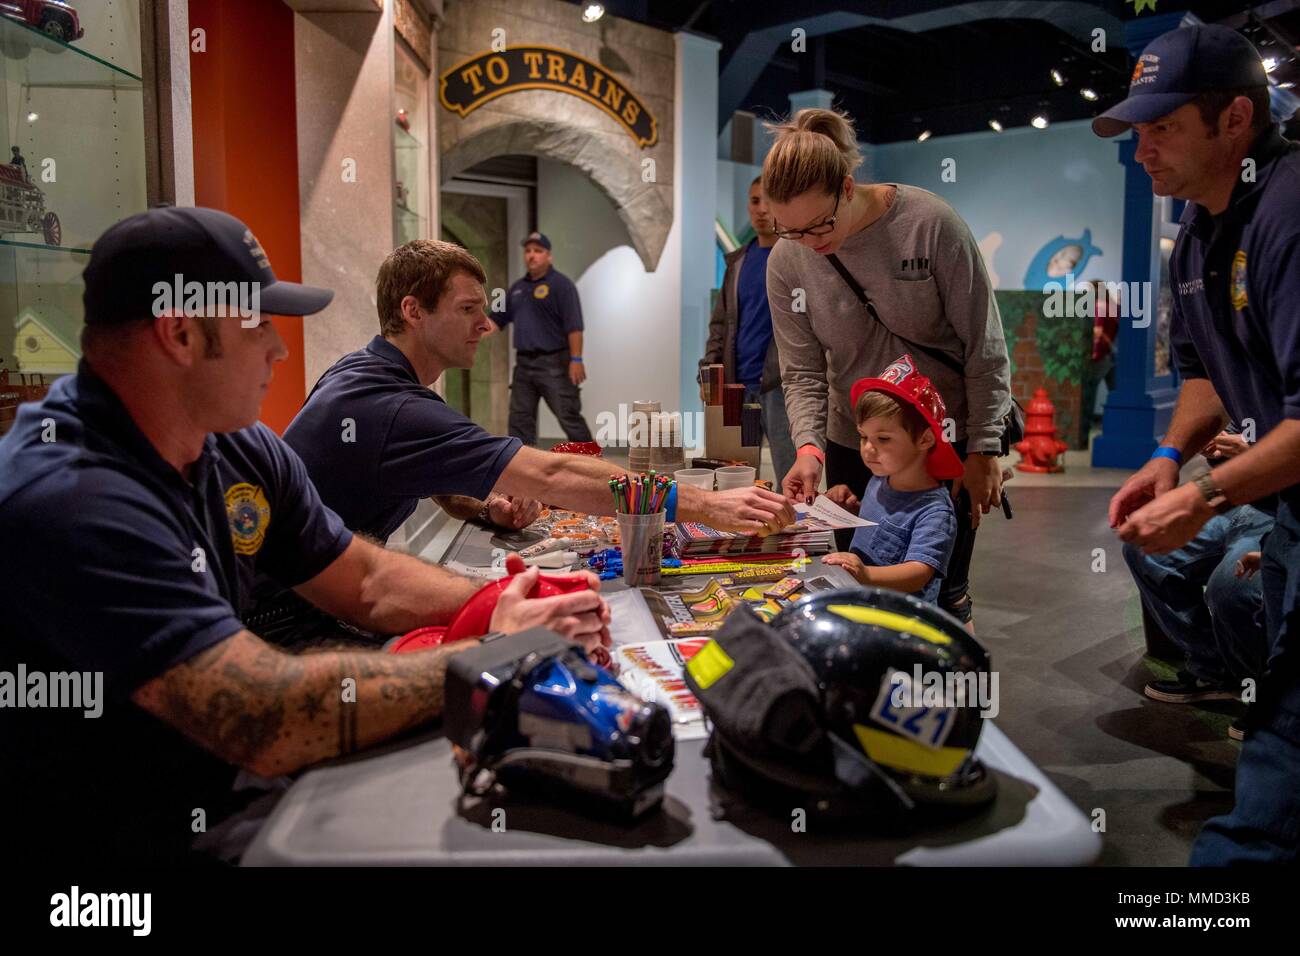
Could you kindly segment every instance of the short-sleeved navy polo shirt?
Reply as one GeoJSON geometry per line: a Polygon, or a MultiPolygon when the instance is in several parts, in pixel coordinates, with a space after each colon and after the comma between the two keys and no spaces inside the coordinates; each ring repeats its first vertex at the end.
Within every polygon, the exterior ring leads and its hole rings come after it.
{"type": "MultiPolygon", "coordinates": [[[[1188,204],[1170,264],[1173,305],[1170,338],[1176,364],[1183,378],[1209,378],[1231,419],[1240,425],[1252,420],[1260,438],[1286,419],[1300,418],[1300,145],[1282,138],[1274,125],[1261,135],[1251,152],[1255,181],[1239,181],[1226,210],[1215,217],[1199,204],[1188,204]]],[[[1281,494],[1300,503],[1299,482],[1281,494]]]]}
{"type": "Polygon", "coordinates": [[[523,443],[516,439],[492,435],[443,401],[439,395],[420,382],[410,362],[395,345],[378,335],[366,347],[344,356],[322,375],[283,438],[300,455],[324,502],[341,516],[350,529],[384,541],[414,512],[419,499],[439,495],[464,495],[485,499],[523,443]]]}
{"type": "MultiPolygon", "coordinates": [[[[58,379],[43,402],[21,406],[13,428],[0,442],[0,615],[0,672],[103,673],[103,715],[88,720],[79,709],[0,708],[0,803],[15,802],[1,817],[20,822],[32,846],[112,861],[173,859],[189,846],[193,810],[203,808],[209,827],[242,800],[230,790],[237,771],[129,701],[130,694],[153,678],[240,631],[256,574],[268,575],[287,588],[316,576],[346,549],[352,537],[339,518],[322,505],[296,455],[261,423],[234,433],[208,436],[188,481],[156,452],[113,391],[83,362],[77,374],[58,379]]],[[[213,698],[209,708],[240,707],[239,700],[213,698]]]]}
{"type": "Polygon", "coordinates": [[[507,296],[506,311],[493,319],[501,328],[513,322],[515,327],[513,343],[515,350],[534,351],[556,351],[568,348],[568,332],[583,331],[584,326],[579,295],[573,281],[552,267],[537,280],[527,274],[512,285],[507,296]]]}

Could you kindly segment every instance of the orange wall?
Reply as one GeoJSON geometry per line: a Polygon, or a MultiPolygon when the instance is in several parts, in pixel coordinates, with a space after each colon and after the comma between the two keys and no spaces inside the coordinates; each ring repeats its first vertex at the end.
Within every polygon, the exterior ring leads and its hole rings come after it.
{"type": "MultiPolygon", "coordinates": [[[[280,0],[189,0],[190,28],[206,30],[206,52],[190,52],[196,205],[223,209],[247,223],[267,252],[278,279],[301,281],[294,61],[293,14],[280,0]]],[[[302,318],[276,316],[274,321],[291,354],[277,369],[262,410],[262,421],[281,433],[300,407],[305,396],[302,318]]]]}

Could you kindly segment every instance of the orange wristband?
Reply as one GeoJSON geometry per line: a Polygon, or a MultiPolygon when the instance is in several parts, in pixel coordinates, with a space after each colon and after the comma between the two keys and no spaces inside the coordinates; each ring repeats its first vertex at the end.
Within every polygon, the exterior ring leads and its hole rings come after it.
{"type": "Polygon", "coordinates": [[[824,467],[825,461],[825,456],[824,452],[813,444],[809,443],[800,447],[797,452],[797,456],[810,455],[816,458],[824,467]]]}

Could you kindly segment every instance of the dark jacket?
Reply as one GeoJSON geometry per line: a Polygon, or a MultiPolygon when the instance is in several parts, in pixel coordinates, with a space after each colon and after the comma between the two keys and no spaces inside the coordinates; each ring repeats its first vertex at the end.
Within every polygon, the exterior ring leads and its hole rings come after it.
{"type": "MultiPolygon", "coordinates": [[[[724,364],[724,375],[726,383],[736,383],[736,344],[739,322],[738,282],[745,255],[749,247],[749,243],[724,256],[726,267],[722,284],[713,309],[709,327],[709,334],[697,379],[701,384],[704,379],[704,366],[719,363],[724,364]]],[[[759,390],[765,393],[781,385],[776,341],[773,336],[766,354],[759,390]]]]}

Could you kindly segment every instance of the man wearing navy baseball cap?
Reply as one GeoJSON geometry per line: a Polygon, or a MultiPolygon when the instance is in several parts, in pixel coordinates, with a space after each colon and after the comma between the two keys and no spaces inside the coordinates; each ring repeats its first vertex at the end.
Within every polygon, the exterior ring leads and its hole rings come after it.
{"type": "Polygon", "coordinates": [[[528,445],[536,444],[539,399],[547,402],[569,441],[590,442],[593,438],[581,410],[580,387],[587,375],[583,355],[583,316],[576,286],[571,279],[553,268],[552,243],[545,234],[534,230],[522,242],[527,273],[512,285],[506,298],[506,311],[491,317],[496,329],[514,323],[515,362],[512,377],[508,433],[528,445]]]}
{"type": "MultiPolygon", "coordinates": [[[[1107,137],[1132,129],[1137,135],[1136,159],[1150,174],[1155,194],[1187,200],[1170,265],[1172,304],[1170,347],[1182,378],[1179,400],[1163,441],[1151,460],[1112,497],[1109,518],[1122,539],[1156,555],[1185,546],[1211,517],[1248,502],[1277,517],[1263,548],[1261,579],[1270,648],[1266,672],[1255,696],[1233,688],[1252,704],[1245,718],[1246,734],[1237,770],[1235,807],[1230,814],[1208,820],[1193,849],[1192,864],[1298,861],[1300,804],[1300,374],[1300,146],[1283,138],[1269,118],[1269,87],[1258,50],[1227,26],[1201,25],[1173,30],[1153,41],[1138,59],[1127,99],[1094,120],[1094,132],[1107,137]],[[1205,446],[1229,420],[1253,429],[1259,440],[1243,453],[1192,482],[1178,486],[1181,462],[1205,446]]],[[[1185,675],[1191,697],[1208,689],[1185,675]]]]}
{"type": "MultiPolygon", "coordinates": [[[[329,613],[371,631],[391,634],[446,621],[477,588],[477,584],[357,537],[322,503],[299,457],[256,417],[276,365],[288,352],[262,308],[302,316],[325,307],[332,292],[277,280],[256,237],[240,220],[217,210],[167,207],[139,213],[113,226],[95,243],[84,274],[86,323],[79,371],[56,381],[44,401],[24,405],[0,446],[0,578],[6,584],[6,622],[0,633],[0,673],[24,675],[23,704],[5,713],[0,743],[0,818],[16,822],[5,843],[20,859],[110,863],[183,861],[192,849],[196,807],[204,813],[206,850],[228,854],[229,823],[258,791],[234,790],[238,769],[268,779],[394,736],[439,715],[446,657],[463,646],[394,657],[365,650],[292,656],[264,642],[244,624],[255,576],[265,575],[329,613]],[[85,689],[74,708],[50,706],[44,688],[60,677],[85,689]],[[345,680],[353,681],[354,695],[340,694],[345,680]]],[[[492,619],[493,630],[512,631],[543,624],[594,647],[604,631],[608,613],[595,591],[529,601],[535,571],[508,590],[492,619]]]]}

